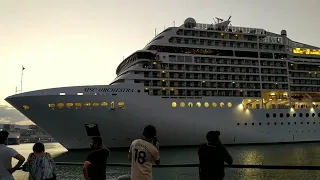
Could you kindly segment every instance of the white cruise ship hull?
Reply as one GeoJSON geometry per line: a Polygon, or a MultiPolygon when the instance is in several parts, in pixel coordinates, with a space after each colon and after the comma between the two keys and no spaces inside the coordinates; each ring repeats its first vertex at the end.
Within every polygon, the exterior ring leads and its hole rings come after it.
{"type": "Polygon", "coordinates": [[[206,141],[205,136],[208,131],[213,130],[219,130],[221,133],[221,141],[226,144],[271,143],[287,142],[316,141],[320,139],[320,133],[319,129],[320,123],[318,115],[319,109],[307,109],[295,110],[295,112],[291,109],[256,109],[250,110],[241,108],[242,97],[201,97],[200,99],[190,98],[164,98],[160,96],[151,96],[143,92],[143,88],[133,84],[123,84],[120,86],[91,86],[88,88],[130,88],[134,92],[118,92],[113,95],[109,93],[84,92],[83,96],[75,94],[88,87],[71,87],[41,90],[14,95],[7,98],[6,100],[23,114],[43,129],[66,148],[69,150],[74,149],[88,149],[91,138],[92,137],[88,135],[85,124],[97,124],[100,134],[103,139],[105,145],[111,148],[120,147],[129,147],[133,140],[142,136],[142,131],[145,126],[151,124],[157,128],[159,142],[161,146],[174,146],[197,145],[206,141]],[[96,107],[83,107],[76,109],[75,107],[53,108],[49,108],[48,104],[61,102],[66,103],[103,102],[107,102],[108,106],[104,107],[100,106],[96,107]],[[304,113],[303,117],[292,117],[293,113],[304,113]],[[124,108],[117,107],[117,102],[125,102],[124,108]],[[110,102],[115,101],[115,109],[110,108],[110,102]],[[195,103],[192,108],[187,106],[188,101],[195,103]],[[178,104],[185,101],[186,106],[182,108],[178,104]],[[210,108],[203,107],[205,102],[209,102],[210,108]],[[200,108],[195,106],[197,102],[203,103],[200,108]],[[177,108],[172,107],[172,102],[177,102],[177,108]],[[223,108],[219,106],[220,102],[226,103],[223,108]],[[27,104],[30,108],[26,110],[22,107],[27,104]],[[213,102],[217,103],[217,107],[211,107],[213,102]],[[228,102],[232,103],[232,107],[227,106],[228,102]],[[65,95],[59,95],[59,92],[65,92],[65,95]],[[271,114],[269,118],[265,117],[267,113],[271,114]],[[282,117],[278,116],[281,112],[285,115],[282,117]],[[311,113],[309,117],[304,116],[307,113],[311,113]],[[290,117],[286,117],[286,113],[290,113],[290,117]],[[276,113],[276,118],[273,117],[273,113],[276,113]],[[310,116],[315,112],[315,117],[310,116]]]}

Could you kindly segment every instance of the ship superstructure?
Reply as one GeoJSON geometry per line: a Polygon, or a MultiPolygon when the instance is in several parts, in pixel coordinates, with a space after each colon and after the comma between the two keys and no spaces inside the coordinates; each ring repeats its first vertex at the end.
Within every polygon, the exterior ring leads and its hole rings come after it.
{"type": "Polygon", "coordinates": [[[317,129],[320,125],[320,113],[318,109],[320,102],[320,48],[297,42],[288,38],[286,30],[282,30],[280,34],[269,32],[263,29],[231,26],[230,16],[227,21],[217,18],[218,22],[210,24],[199,24],[192,18],[187,18],[181,27],[171,27],[166,29],[159,34],[141,50],[134,52],[120,63],[116,71],[117,76],[110,85],[65,87],[33,91],[10,96],[6,100],[22,113],[33,121],[68,149],[77,149],[86,148],[91,136],[102,136],[107,146],[112,147],[128,147],[132,140],[141,136],[141,131],[145,125],[152,124],[157,127],[160,141],[162,146],[196,145],[205,141],[205,134],[210,130],[220,130],[223,142],[230,144],[265,143],[307,141],[315,141],[320,139],[320,133],[317,129]]]}

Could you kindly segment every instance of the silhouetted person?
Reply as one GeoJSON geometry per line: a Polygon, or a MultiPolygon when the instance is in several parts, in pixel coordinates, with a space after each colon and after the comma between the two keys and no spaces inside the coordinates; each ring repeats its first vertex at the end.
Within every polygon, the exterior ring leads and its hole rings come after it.
{"type": "Polygon", "coordinates": [[[3,180],[9,180],[14,179],[12,175],[16,170],[18,170],[25,160],[26,159],[15,150],[6,146],[9,133],[6,131],[0,131],[0,179],[3,180]],[[13,168],[12,165],[12,158],[14,158],[18,160],[19,161],[13,168]]]}
{"type": "Polygon", "coordinates": [[[199,172],[200,180],[223,180],[224,176],[225,176],[224,171],[224,162],[228,163],[230,166],[233,162],[232,158],[226,149],[221,143],[219,138],[220,132],[218,131],[209,131],[206,136],[208,143],[201,145],[198,151],[198,154],[200,163],[199,172]]]}
{"type": "MultiPolygon", "coordinates": [[[[152,180],[152,166],[154,163],[158,166],[160,162],[159,143],[157,142],[156,135],[156,129],[153,125],[149,125],[144,128],[143,134],[144,138],[140,139],[137,139],[132,142],[130,147],[128,157],[129,161],[131,161],[131,180],[152,180]]],[[[125,176],[121,178],[125,179],[125,176]]]]}
{"type": "Polygon", "coordinates": [[[83,169],[83,173],[85,180],[106,180],[106,165],[107,159],[110,155],[110,150],[103,146],[101,137],[93,137],[91,141],[90,146],[93,150],[88,156],[84,164],[83,169]]]}

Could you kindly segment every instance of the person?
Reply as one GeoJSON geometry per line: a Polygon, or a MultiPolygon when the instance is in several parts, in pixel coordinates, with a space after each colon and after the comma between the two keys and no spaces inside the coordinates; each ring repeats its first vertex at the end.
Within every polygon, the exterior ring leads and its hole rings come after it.
{"type": "Polygon", "coordinates": [[[144,128],[143,134],[144,138],[141,139],[137,139],[132,142],[130,147],[128,157],[129,161],[131,161],[131,180],[152,180],[152,166],[154,163],[159,166],[160,162],[159,143],[154,141],[156,141],[156,129],[153,125],[149,125],[144,128]]]}
{"type": "Polygon", "coordinates": [[[90,146],[93,151],[89,154],[84,164],[83,169],[83,173],[85,180],[105,180],[106,178],[106,165],[107,159],[110,155],[110,152],[108,148],[107,148],[103,145],[101,137],[93,137],[91,141],[90,146]]]}
{"type": "Polygon", "coordinates": [[[14,179],[12,174],[17,170],[18,170],[25,160],[25,158],[15,150],[6,146],[7,139],[9,135],[10,134],[6,131],[0,131],[0,179],[3,180],[12,180],[14,179]],[[12,158],[14,158],[18,160],[18,162],[13,168],[12,165],[12,158]]]}
{"type": "Polygon", "coordinates": [[[223,180],[224,176],[225,176],[224,171],[224,162],[228,163],[230,166],[233,162],[233,160],[231,156],[227,150],[221,143],[219,138],[220,132],[218,131],[209,131],[206,136],[208,143],[201,145],[198,150],[198,154],[200,163],[199,170],[200,180],[213,180],[211,179],[219,180],[223,180]]]}
{"type": "Polygon", "coordinates": [[[43,143],[39,142],[38,142],[34,144],[33,149],[33,153],[30,153],[28,157],[24,167],[23,166],[23,171],[29,172],[29,180],[55,180],[56,178],[56,165],[54,161],[49,153],[45,152],[45,147],[43,143]]]}

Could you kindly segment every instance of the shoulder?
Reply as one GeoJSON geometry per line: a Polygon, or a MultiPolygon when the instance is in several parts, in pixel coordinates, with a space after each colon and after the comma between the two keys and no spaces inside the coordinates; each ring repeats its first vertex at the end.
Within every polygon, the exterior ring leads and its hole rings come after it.
{"type": "Polygon", "coordinates": [[[19,154],[15,149],[8,147],[6,147],[6,153],[12,156],[15,156],[19,154]]]}

